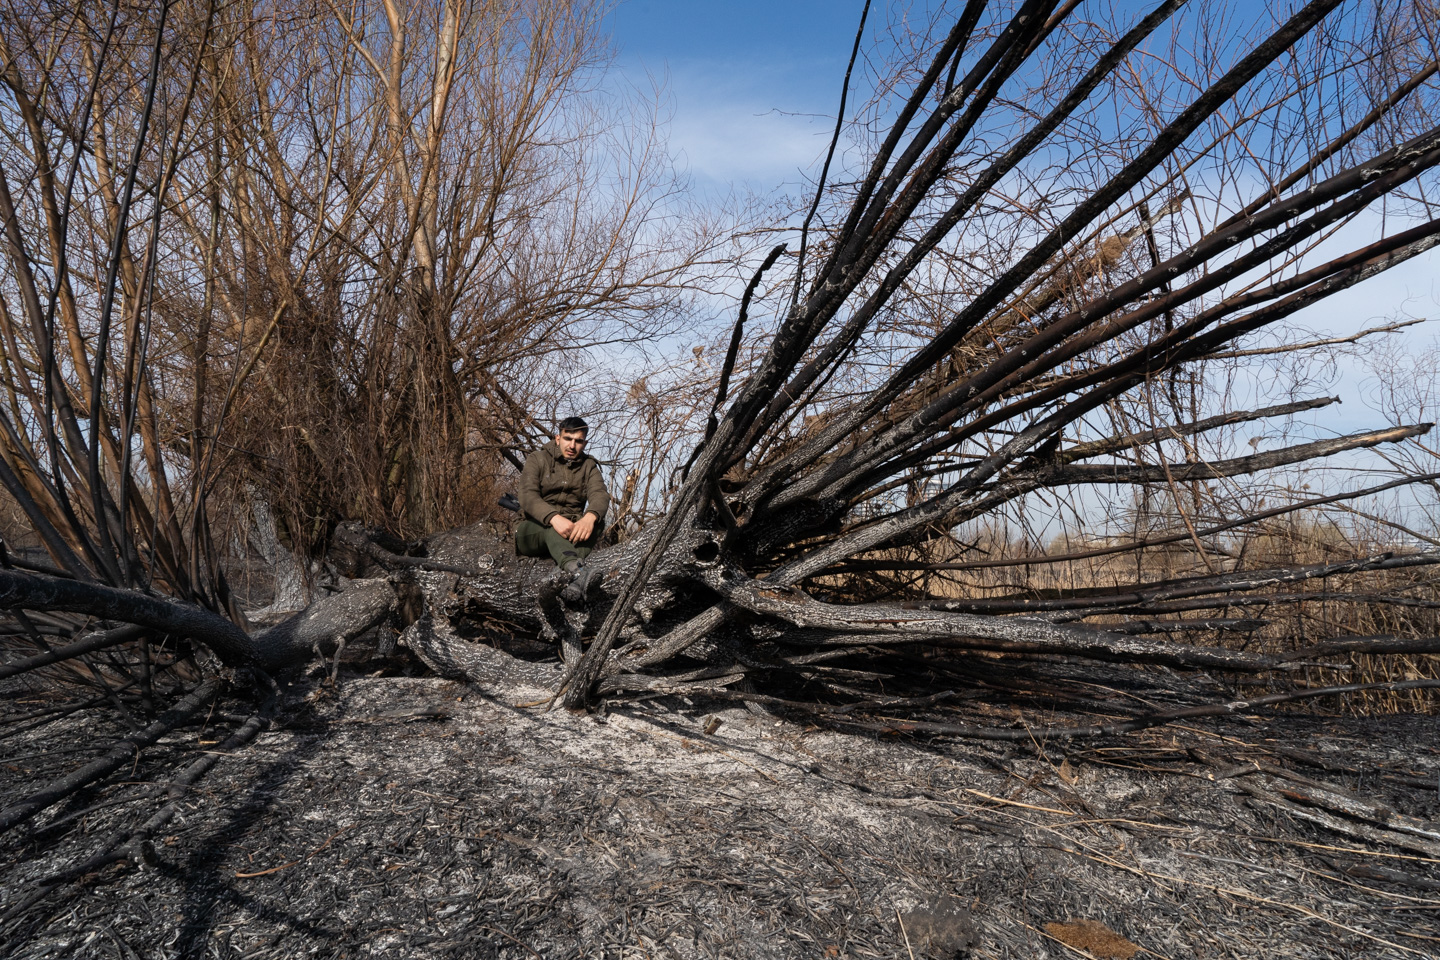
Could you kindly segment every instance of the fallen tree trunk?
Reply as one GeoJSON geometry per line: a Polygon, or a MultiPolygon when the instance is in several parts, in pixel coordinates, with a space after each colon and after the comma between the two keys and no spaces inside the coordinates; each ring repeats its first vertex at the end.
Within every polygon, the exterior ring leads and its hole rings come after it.
{"type": "MultiPolygon", "coordinates": [[[[229,667],[256,667],[270,672],[307,659],[321,650],[332,653],[336,646],[376,625],[396,608],[395,588],[386,580],[351,582],[344,591],[322,599],[271,628],[250,636],[228,619],[198,606],[90,583],[0,569],[0,609],[60,611],[84,614],[94,618],[138,625],[193,640],[208,647],[229,667]]],[[[127,632],[112,641],[75,644],[70,651],[44,655],[46,662],[54,662],[135,638],[127,632]]],[[[6,665],[12,673],[42,665],[39,658],[30,664],[6,665]]]]}

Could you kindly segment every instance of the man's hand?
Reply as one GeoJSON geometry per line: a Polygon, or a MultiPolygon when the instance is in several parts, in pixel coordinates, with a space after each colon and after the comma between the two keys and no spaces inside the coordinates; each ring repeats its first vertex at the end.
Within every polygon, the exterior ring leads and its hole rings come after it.
{"type": "Polygon", "coordinates": [[[571,521],[557,513],[550,518],[549,524],[558,533],[570,542],[578,544],[588,539],[593,533],[597,517],[592,513],[587,513],[578,521],[571,521]]]}
{"type": "Polygon", "coordinates": [[[558,531],[568,540],[573,543],[579,544],[589,539],[593,533],[597,517],[592,513],[587,512],[580,520],[570,524],[570,531],[558,531]]]}

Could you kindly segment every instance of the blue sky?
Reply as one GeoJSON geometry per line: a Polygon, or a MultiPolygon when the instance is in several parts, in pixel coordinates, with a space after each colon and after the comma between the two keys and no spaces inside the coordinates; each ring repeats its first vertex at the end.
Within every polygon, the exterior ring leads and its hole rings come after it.
{"type": "MultiPolygon", "coordinates": [[[[606,21],[616,46],[618,74],[644,89],[657,82],[666,94],[670,149],[699,190],[719,194],[801,189],[807,172],[813,176],[827,146],[844,71],[864,0],[621,0],[606,21]]],[[[1440,257],[1433,252],[1304,312],[1294,321],[1323,335],[1345,335],[1401,316],[1440,317],[1440,257]]],[[[1346,399],[1342,408],[1326,410],[1324,427],[1340,432],[1377,426],[1377,413],[1365,408],[1362,388],[1369,373],[1361,359],[1348,358],[1340,363],[1339,378],[1328,391],[1346,399]]],[[[898,0],[875,0],[866,34],[872,38],[898,0]]],[[[1431,342],[1440,326],[1427,323],[1402,334],[1415,347],[1431,342]]],[[[1367,242],[1365,224],[1356,224],[1346,233],[1358,243],[1367,242]]]]}
{"type": "Polygon", "coordinates": [[[617,49],[619,70],[632,83],[646,88],[653,77],[669,95],[671,147],[700,188],[727,192],[732,185],[761,193],[800,181],[800,169],[811,167],[827,145],[846,64],[863,4],[860,0],[624,0],[607,18],[617,49]]]}
{"type": "Polygon", "coordinates": [[[622,47],[622,56],[648,59],[724,58],[739,53],[747,58],[765,56],[790,57],[807,48],[816,56],[831,57],[841,68],[863,6],[862,0],[622,0],[610,16],[611,28],[622,47]],[[846,48],[836,54],[838,45],[846,48]]]}

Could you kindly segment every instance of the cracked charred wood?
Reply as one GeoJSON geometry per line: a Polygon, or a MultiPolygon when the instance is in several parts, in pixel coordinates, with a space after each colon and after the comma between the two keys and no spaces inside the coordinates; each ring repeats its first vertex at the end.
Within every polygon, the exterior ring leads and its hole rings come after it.
{"type": "Polygon", "coordinates": [[[1105,628],[1107,632],[1123,634],[1178,633],[1193,631],[1218,631],[1253,632],[1266,626],[1272,621],[1250,618],[1201,618],[1203,619],[1156,620],[1152,619],[1134,620],[1122,623],[1106,624],[1105,628]]]}
{"type": "Polygon", "coordinates": [[[1276,669],[1282,665],[1276,658],[1224,649],[1140,640],[1090,627],[1055,624],[1045,620],[1016,617],[1003,618],[914,609],[888,604],[836,605],[815,601],[796,588],[775,589],[760,581],[718,581],[717,586],[732,604],[801,628],[834,632],[837,636],[851,636],[856,643],[883,643],[888,636],[908,643],[925,640],[957,642],[980,649],[1062,653],[1115,660],[1247,671],[1276,669]]]}
{"type": "Polygon", "coordinates": [[[1324,791],[1302,791],[1291,788],[1267,789],[1240,781],[1237,788],[1255,799],[1269,804],[1298,819],[1307,820],[1343,836],[1411,851],[1430,858],[1440,858],[1440,842],[1431,839],[1435,834],[1434,829],[1400,829],[1400,825],[1389,819],[1380,819],[1370,816],[1373,804],[1357,805],[1324,791]]]}
{"type": "Polygon", "coordinates": [[[387,579],[349,581],[343,591],[318,600],[301,612],[250,638],[255,663],[268,671],[305,659],[316,651],[330,655],[339,646],[376,626],[396,609],[397,591],[387,579]]]}
{"type": "Polygon", "coordinates": [[[1054,471],[1044,481],[1046,486],[1092,483],[1136,484],[1164,482],[1168,479],[1177,482],[1218,479],[1249,474],[1290,464],[1307,462],[1349,451],[1421,436],[1429,432],[1435,424],[1420,424],[1365,433],[1290,447],[1265,453],[1211,463],[1188,463],[1145,465],[1076,465],[1054,471]]]}
{"type": "Polygon", "coordinates": [[[518,659],[488,645],[465,640],[456,634],[445,617],[427,613],[408,627],[402,635],[402,642],[439,676],[467,680],[490,693],[518,682],[542,689],[553,689],[560,680],[563,667],[557,663],[532,663],[518,659]]]}
{"type": "Polygon", "coordinates": [[[1213,777],[1218,780],[1258,773],[1288,781],[1299,787],[1277,787],[1274,792],[1294,802],[1326,810],[1385,829],[1418,837],[1440,849],[1440,825],[1398,812],[1388,805],[1367,797],[1363,797],[1336,785],[1321,782],[1268,762],[1251,760],[1228,770],[1216,772],[1213,777]]]}
{"type": "Polygon", "coordinates": [[[1151,604],[1146,606],[1146,612],[1156,614],[1209,610],[1227,607],[1262,607],[1314,602],[1329,602],[1420,609],[1440,609],[1440,600],[1430,600],[1398,595],[1352,591],[1331,591],[1320,590],[1312,592],[1271,593],[1252,596],[1224,596],[1151,604]]]}
{"type": "Polygon", "coordinates": [[[97,584],[0,570],[0,608],[78,612],[105,620],[125,622],[192,639],[211,649],[228,666],[255,666],[268,671],[309,658],[319,646],[332,652],[335,644],[372,628],[395,608],[395,590],[386,580],[354,581],[346,591],[327,597],[270,629],[250,636],[229,620],[197,606],[97,584]]]}
{"type": "Polygon", "coordinates": [[[1348,685],[1306,689],[1240,701],[1206,704],[1138,716],[1132,719],[1113,723],[1063,727],[1022,726],[1018,729],[1004,729],[923,721],[907,721],[891,724],[872,723],[859,725],[866,729],[884,732],[912,732],[949,735],[967,739],[1032,742],[1059,739],[1089,739],[1113,736],[1172,723],[1178,720],[1241,715],[1255,712],[1258,708],[1319,697],[1339,696],[1369,690],[1440,689],[1440,680],[1421,680],[1348,685]]]}
{"type": "Polygon", "coordinates": [[[1368,776],[1377,774],[1384,779],[1430,793],[1437,789],[1437,781],[1435,777],[1426,778],[1415,776],[1413,771],[1403,772],[1383,766],[1362,768],[1335,762],[1313,751],[1285,745],[1274,745],[1269,748],[1270,752],[1310,768],[1355,776],[1368,776]]]}
{"type": "Polygon", "coordinates": [[[1229,412],[1189,423],[1175,424],[1132,433],[1122,434],[1077,444],[1056,452],[1055,461],[1065,464],[1102,455],[1123,453],[1162,440],[1192,436],[1241,423],[1288,416],[1296,413],[1318,409],[1340,402],[1339,397],[1319,397],[1311,400],[1273,406],[1255,410],[1229,412]]]}
{"type": "Polygon", "coordinates": [[[1393,636],[1372,636],[1368,637],[1345,637],[1316,644],[1279,655],[1284,660],[1312,659],[1341,654],[1440,654],[1440,637],[1405,638],[1393,636]]]}
{"type": "Polygon", "coordinates": [[[100,619],[135,624],[178,635],[191,637],[212,649],[222,660],[237,665],[260,662],[250,638],[231,621],[199,606],[148,595],[135,590],[120,589],[91,582],[55,578],[0,569],[0,609],[61,611],[86,614],[100,619]]]}

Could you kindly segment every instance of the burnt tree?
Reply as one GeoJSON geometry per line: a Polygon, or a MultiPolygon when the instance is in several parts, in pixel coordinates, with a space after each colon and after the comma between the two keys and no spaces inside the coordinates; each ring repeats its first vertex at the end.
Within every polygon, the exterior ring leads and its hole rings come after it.
{"type": "MultiPolygon", "coordinates": [[[[1243,701],[1228,696],[1048,731],[1052,735],[1098,735],[1317,696],[1436,687],[1430,678],[1292,685],[1287,678],[1329,656],[1440,653],[1434,633],[1356,635],[1267,651],[1203,639],[1259,629],[1265,610],[1305,601],[1305,588],[1440,563],[1440,551],[1365,551],[1312,563],[1249,564],[1225,554],[1221,538],[1300,511],[1437,479],[1433,472],[1241,510],[1215,493],[1221,481],[1417,438],[1432,424],[1401,424],[1215,458],[1200,442],[1217,431],[1325,407],[1327,396],[1217,411],[1201,402],[1206,365],[1254,349],[1249,338],[1440,243],[1440,223],[1425,192],[1440,158],[1431,8],[1423,1],[1377,9],[1316,0],[1252,22],[1243,49],[1210,50],[1203,13],[1170,0],[1125,23],[1085,21],[1074,2],[971,3],[912,40],[889,89],[848,126],[844,96],[835,137],[858,136],[866,159],[833,185],[829,158],[797,238],[770,250],[744,290],[708,419],[663,513],[590,560],[606,572],[583,607],[560,599],[567,575],[522,561],[480,527],[405,540],[356,523],[337,526],[327,541],[347,575],[336,594],[270,629],[251,629],[226,578],[223,531],[209,528],[204,504],[216,478],[200,476],[187,503],[167,490],[175,463],[226,442],[224,416],[174,430],[156,412],[146,278],[165,228],[168,179],[186,146],[187,117],[141,135],[90,220],[64,209],[74,177],[105,149],[86,141],[91,101],[39,101],[7,52],[8,110],[24,121],[23,149],[59,207],[29,203],[11,153],[0,176],[8,274],[2,299],[7,372],[0,477],[49,559],[6,554],[0,580],[6,632],[32,648],[0,665],[3,679],[69,663],[96,707],[124,712],[136,732],[119,748],[6,804],[0,829],[13,829],[112,774],[159,737],[230,695],[255,704],[234,718],[226,743],[252,738],[275,705],[273,674],[371,636],[386,651],[399,644],[441,675],[546,686],[570,708],[629,692],[701,694],[854,722],[871,708],[922,713],[906,729],[960,736],[1028,739],[1035,731],[958,723],[934,712],[961,687],[1007,690],[1030,663],[1078,669],[1087,662],[1256,675],[1285,689],[1243,701]],[[978,556],[955,531],[1033,497],[1117,487],[1164,491],[1177,507],[1172,528],[1051,553],[978,556]],[[1065,590],[958,591],[949,574],[1145,554],[1178,545],[1203,568],[1065,590]],[[65,229],[108,230],[113,255],[94,278],[44,251],[63,251],[65,229]],[[560,661],[526,661],[484,641],[484,629],[554,643],[560,661]],[[1378,208],[1393,209],[1377,239],[1340,250],[1346,227],[1378,208]],[[136,198],[145,197],[150,244],[137,259],[129,252],[136,198]],[[52,125],[79,144],[66,167],[47,154],[52,125]]],[[[201,67],[171,77],[160,67],[167,51],[204,51],[212,13],[174,5],[191,47],[152,23],[144,97],[190,104],[201,67]]],[[[74,876],[115,859],[139,856],[173,804],[105,842],[74,876]]],[[[1120,710],[1055,677],[1048,693],[1084,713],[1120,710]]],[[[1372,588],[1374,604],[1401,606],[1415,599],[1372,588]]],[[[244,388],[254,362],[234,366],[230,397],[244,388]]],[[[175,782],[191,783],[208,769],[200,760],[175,782]]]]}

